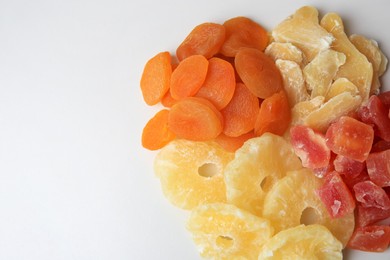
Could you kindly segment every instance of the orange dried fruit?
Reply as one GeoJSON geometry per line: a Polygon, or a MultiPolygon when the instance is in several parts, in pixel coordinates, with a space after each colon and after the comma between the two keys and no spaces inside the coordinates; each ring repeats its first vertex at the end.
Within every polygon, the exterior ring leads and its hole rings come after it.
{"type": "Polygon", "coordinates": [[[198,142],[181,139],[175,139],[159,151],[154,162],[154,170],[160,181],[163,192],[166,198],[174,205],[180,208],[187,209],[191,209],[201,204],[219,202],[226,202],[226,190],[224,180],[224,171],[227,164],[233,159],[234,155],[221,148],[218,144],[211,142],[198,142]]]}
{"type": "Polygon", "coordinates": [[[342,77],[347,78],[356,85],[359,90],[360,95],[363,101],[367,100],[370,92],[373,75],[373,69],[372,65],[368,60],[351,42],[346,34],[344,30],[343,22],[339,15],[335,13],[327,13],[322,19],[320,23],[322,27],[326,29],[330,33],[334,35],[335,39],[332,45],[332,49],[345,54],[346,57],[348,57],[344,65],[340,67],[336,75],[335,79],[342,77]]]}
{"type": "Polygon", "coordinates": [[[194,241],[202,257],[209,259],[219,259],[223,260],[238,259],[256,259],[259,253],[259,249],[273,234],[273,229],[270,225],[268,220],[255,216],[230,204],[214,203],[199,206],[192,211],[187,224],[187,228],[191,233],[194,241]]]}

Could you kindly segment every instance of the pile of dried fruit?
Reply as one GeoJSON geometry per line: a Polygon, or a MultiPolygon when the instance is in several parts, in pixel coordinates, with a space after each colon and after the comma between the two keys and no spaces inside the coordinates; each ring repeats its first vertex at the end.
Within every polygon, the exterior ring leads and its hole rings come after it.
{"type": "Polygon", "coordinates": [[[320,21],[318,11],[313,7],[305,6],[283,21],[269,33],[254,21],[244,17],[233,18],[222,24],[204,23],[194,28],[177,49],[175,59],[167,52],[161,52],[147,62],[141,80],[141,89],[145,102],[149,105],[161,104],[165,107],[148,122],[143,131],[142,144],[146,149],[159,150],[154,167],[165,195],[174,205],[191,211],[187,226],[201,255],[206,258],[229,259],[241,258],[256,259],[308,258],[315,256],[320,259],[341,259],[343,248],[380,252],[388,248],[390,241],[390,227],[380,222],[390,217],[390,92],[380,93],[380,76],[386,71],[387,59],[375,42],[360,35],[346,35],[341,18],[336,13],[327,13],[320,21]]]}

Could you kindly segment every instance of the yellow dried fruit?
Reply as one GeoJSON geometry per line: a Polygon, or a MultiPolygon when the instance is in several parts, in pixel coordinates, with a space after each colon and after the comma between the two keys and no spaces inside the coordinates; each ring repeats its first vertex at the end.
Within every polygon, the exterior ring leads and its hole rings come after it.
{"type": "Polygon", "coordinates": [[[287,95],[290,107],[292,107],[297,103],[309,99],[309,96],[307,92],[306,87],[305,81],[300,66],[294,61],[278,59],[275,63],[281,73],[283,80],[284,85],[284,89],[287,95]]]}
{"type": "Polygon", "coordinates": [[[350,81],[346,78],[338,78],[338,79],[334,81],[330,87],[328,92],[325,98],[325,100],[328,100],[344,92],[350,92],[352,95],[353,96],[359,95],[359,91],[355,85],[350,81]]]}
{"type": "Polygon", "coordinates": [[[335,38],[334,42],[332,44],[332,49],[344,53],[348,57],[344,65],[340,67],[336,75],[335,79],[343,77],[343,78],[347,78],[356,85],[359,90],[360,95],[363,101],[367,100],[369,96],[373,74],[373,68],[371,64],[368,60],[350,41],[344,30],[343,22],[339,15],[332,13],[327,13],[322,19],[320,24],[324,28],[330,33],[332,33],[335,38]]]}
{"type": "Polygon", "coordinates": [[[338,118],[351,112],[358,108],[362,101],[361,97],[359,95],[355,96],[348,92],[344,92],[334,97],[333,97],[323,104],[322,106],[308,114],[304,120],[304,124],[316,130],[321,132],[325,132],[329,125],[338,118]]]}
{"type": "Polygon", "coordinates": [[[361,35],[354,34],[350,35],[349,39],[360,52],[365,55],[373,67],[373,77],[371,87],[370,94],[378,94],[381,84],[379,78],[383,74],[386,69],[388,60],[384,53],[380,50],[377,42],[369,39],[361,35]]]}
{"type": "Polygon", "coordinates": [[[276,26],[272,32],[272,36],[276,42],[284,42],[291,43],[300,49],[304,54],[304,55],[309,63],[320,51],[329,49],[334,39],[332,35],[319,25],[318,15],[318,11],[316,8],[309,6],[304,6],[296,11],[292,16],[286,19],[276,26]]]}
{"type": "Polygon", "coordinates": [[[311,90],[311,97],[322,96],[326,96],[329,88],[340,66],[344,64],[346,60],[346,57],[343,53],[328,49],[320,52],[303,70],[308,89],[311,90]]]}
{"type": "Polygon", "coordinates": [[[325,98],[322,96],[318,96],[309,100],[300,102],[295,105],[292,109],[292,120],[291,125],[294,125],[303,124],[306,117],[313,111],[321,107],[324,103],[325,98]]]}
{"type": "Polygon", "coordinates": [[[249,140],[239,149],[235,152],[235,157],[227,166],[225,172],[226,193],[228,202],[235,205],[256,215],[261,217],[263,202],[265,195],[272,186],[289,171],[303,168],[299,159],[295,154],[291,145],[284,138],[267,132],[261,136],[249,140]]]}
{"type": "Polygon", "coordinates": [[[302,51],[291,43],[287,42],[273,42],[269,44],[265,50],[265,54],[269,56],[275,61],[279,59],[292,61],[300,65],[300,67],[303,63],[304,59],[302,51]]]}
{"type": "Polygon", "coordinates": [[[326,208],[316,192],[322,185],[322,180],[318,178],[308,169],[302,169],[302,170],[290,172],[287,176],[277,182],[274,186],[268,193],[264,201],[263,216],[271,221],[276,233],[283,230],[303,224],[321,224],[328,228],[337,239],[345,246],[353,232],[354,228],[354,216],[353,212],[343,217],[332,219],[326,208]]]}
{"type": "Polygon", "coordinates": [[[266,260],[293,259],[300,260],[304,259],[308,260],[310,259],[333,260],[342,259],[342,245],[332,234],[328,229],[321,225],[313,224],[315,225],[300,225],[280,232],[270,239],[262,248],[259,255],[258,260],[266,260]]]}
{"type": "Polygon", "coordinates": [[[199,251],[201,256],[210,259],[256,259],[259,253],[259,249],[264,243],[270,239],[273,234],[273,229],[267,219],[260,218],[240,209],[233,205],[220,203],[202,205],[196,208],[192,211],[186,227],[191,233],[194,241],[199,251]]]}
{"type": "Polygon", "coordinates": [[[218,144],[210,142],[198,142],[179,139],[171,142],[159,151],[155,159],[154,168],[156,175],[160,180],[164,194],[169,201],[176,206],[185,209],[190,209],[201,204],[216,202],[226,202],[226,190],[224,180],[224,172],[226,165],[233,159],[234,154],[222,149],[218,144]]]}

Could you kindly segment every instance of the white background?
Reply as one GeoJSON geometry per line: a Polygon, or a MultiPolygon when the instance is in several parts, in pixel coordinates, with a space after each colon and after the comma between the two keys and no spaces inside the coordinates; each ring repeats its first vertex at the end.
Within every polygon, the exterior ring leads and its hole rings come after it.
{"type": "MultiPolygon", "coordinates": [[[[199,259],[198,255],[185,227],[186,213],[170,205],[162,194],[159,183],[152,170],[152,164],[155,153],[142,149],[140,141],[142,128],[159,107],[148,107],[143,102],[138,82],[145,62],[158,52],[167,50],[173,52],[194,26],[207,21],[222,22],[235,16],[248,16],[270,30],[299,7],[308,4],[316,6],[322,14],[331,11],[338,12],[344,20],[348,33],[360,33],[377,40],[385,53],[390,56],[389,1],[251,1],[239,0],[149,1],[145,0],[47,1],[12,1],[0,0],[0,259],[4,260],[139,259],[199,259]]],[[[388,251],[386,254],[349,254],[347,259],[384,259],[390,256],[388,251]]],[[[389,75],[382,79],[389,86],[389,75]]]]}

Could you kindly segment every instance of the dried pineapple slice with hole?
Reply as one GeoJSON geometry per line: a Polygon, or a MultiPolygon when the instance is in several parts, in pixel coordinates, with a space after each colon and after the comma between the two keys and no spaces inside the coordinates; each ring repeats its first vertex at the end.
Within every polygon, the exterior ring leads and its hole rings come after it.
{"type": "Polygon", "coordinates": [[[198,142],[181,139],[178,139],[173,141],[160,150],[155,159],[154,163],[154,167],[156,175],[160,180],[163,192],[166,197],[171,203],[180,208],[189,209],[201,204],[215,202],[226,202],[226,190],[224,180],[224,171],[227,164],[234,158],[234,154],[226,151],[217,144],[212,142],[198,142]]]}
{"type": "Polygon", "coordinates": [[[349,113],[349,112],[354,111],[358,108],[362,101],[360,94],[355,96],[348,92],[344,92],[334,97],[333,97],[327,101],[320,107],[307,115],[303,122],[306,125],[316,130],[321,132],[325,132],[329,125],[338,118],[349,113]]]}
{"type": "Polygon", "coordinates": [[[369,39],[361,35],[354,34],[349,36],[349,39],[352,43],[361,53],[365,55],[373,67],[373,77],[370,92],[370,94],[378,94],[381,85],[379,77],[383,75],[383,74],[386,69],[388,60],[384,53],[380,49],[377,42],[369,39]]]}
{"type": "Polygon", "coordinates": [[[345,246],[353,232],[354,228],[354,214],[352,213],[340,218],[332,219],[316,192],[320,188],[323,181],[315,176],[309,169],[304,169],[297,171],[289,172],[287,176],[277,182],[274,186],[268,193],[264,201],[263,216],[271,221],[276,233],[289,228],[297,226],[301,224],[321,224],[328,228],[337,239],[345,246]]]}
{"type": "Polygon", "coordinates": [[[332,35],[319,25],[318,12],[316,8],[309,6],[304,6],[296,11],[292,16],[283,21],[273,29],[272,34],[273,37],[276,42],[288,42],[298,47],[303,53],[309,63],[320,51],[329,49],[334,39],[332,35]]]}
{"type": "Polygon", "coordinates": [[[311,90],[311,97],[313,98],[317,96],[326,96],[326,95],[339,68],[341,66],[346,62],[346,57],[344,53],[338,52],[330,49],[322,51],[308,64],[304,67],[303,72],[307,85],[308,89],[311,90]]]}
{"type": "Polygon", "coordinates": [[[279,59],[292,61],[298,64],[301,66],[303,65],[304,59],[302,51],[291,43],[287,42],[286,43],[276,42],[271,42],[266,48],[264,52],[275,61],[279,59]]]}
{"type": "Polygon", "coordinates": [[[262,134],[262,136],[250,139],[239,149],[235,152],[235,157],[227,166],[225,170],[225,177],[227,201],[258,216],[261,216],[264,197],[268,190],[281,178],[289,171],[302,168],[301,162],[295,154],[291,145],[282,137],[269,133],[262,134]]]}
{"type": "Polygon", "coordinates": [[[334,81],[330,87],[325,99],[327,101],[332,98],[344,92],[348,92],[352,94],[352,96],[356,96],[359,95],[359,91],[355,85],[350,81],[346,78],[338,78],[338,79],[334,81]]]}
{"type": "Polygon", "coordinates": [[[261,249],[258,260],[275,260],[279,259],[288,260],[310,260],[314,259],[329,260],[333,260],[342,259],[342,245],[332,234],[326,227],[316,224],[311,225],[301,225],[281,231],[269,240],[261,249]]]}
{"type": "Polygon", "coordinates": [[[326,29],[330,33],[332,33],[335,38],[334,42],[332,44],[332,49],[341,52],[345,54],[347,58],[345,64],[340,67],[336,75],[335,79],[340,78],[347,78],[356,85],[359,90],[360,95],[363,101],[367,100],[369,96],[373,74],[373,66],[363,54],[353,45],[344,31],[344,28],[342,20],[338,14],[334,13],[327,13],[322,19],[320,23],[322,27],[326,29]]]}
{"type": "Polygon", "coordinates": [[[230,204],[219,203],[201,205],[192,210],[190,217],[187,223],[187,229],[191,232],[193,240],[199,251],[201,256],[210,259],[256,259],[258,255],[259,249],[264,243],[270,239],[273,234],[273,229],[268,220],[255,216],[230,204]]]}
{"type": "Polygon", "coordinates": [[[309,99],[309,96],[306,89],[305,79],[304,79],[301,68],[296,62],[288,60],[284,60],[278,59],[275,63],[281,73],[283,80],[284,85],[284,89],[287,95],[290,107],[293,107],[295,104],[309,99]]]}

